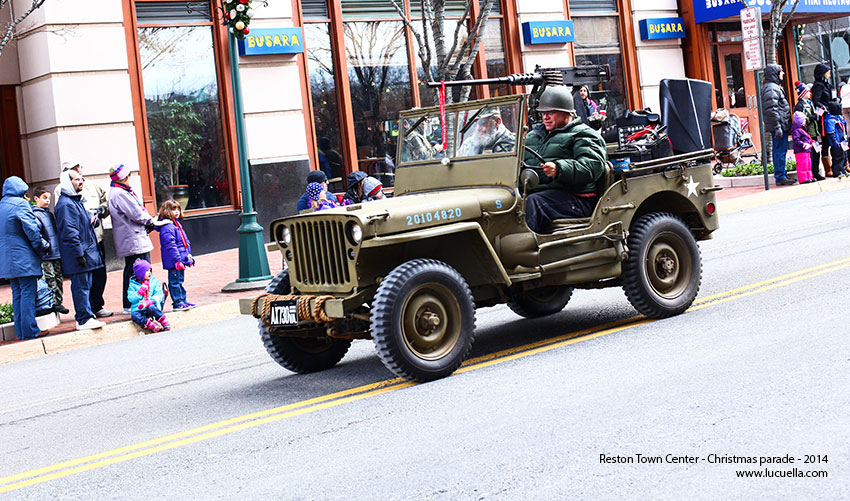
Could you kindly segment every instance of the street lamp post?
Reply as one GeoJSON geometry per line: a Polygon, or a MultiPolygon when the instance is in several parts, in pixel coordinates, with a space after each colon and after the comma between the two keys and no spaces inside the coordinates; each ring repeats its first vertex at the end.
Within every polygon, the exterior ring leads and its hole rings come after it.
{"type": "Polygon", "coordinates": [[[258,288],[260,284],[246,284],[272,279],[262,235],[263,229],[257,222],[257,214],[254,210],[250,172],[248,160],[238,61],[237,40],[232,34],[229,38],[229,50],[237,143],[242,200],[241,224],[238,229],[239,237],[239,276],[234,284],[226,286],[224,290],[242,290],[250,288],[258,288]]]}

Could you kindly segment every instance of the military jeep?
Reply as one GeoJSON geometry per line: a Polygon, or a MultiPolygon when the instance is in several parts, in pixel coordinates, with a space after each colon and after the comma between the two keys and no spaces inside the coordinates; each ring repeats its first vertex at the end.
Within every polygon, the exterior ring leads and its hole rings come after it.
{"type": "Polygon", "coordinates": [[[524,127],[529,97],[519,95],[447,105],[443,121],[438,107],[407,110],[400,117],[394,197],[283,218],[270,224],[270,233],[288,267],[271,281],[263,295],[241,304],[243,313],[258,316],[261,339],[272,358],[290,371],[305,373],[331,368],[343,358],[353,339],[372,339],[380,359],[394,374],[413,381],[429,381],[452,374],[466,358],[473,343],[476,308],[504,303],[517,314],[528,319],[557,313],[566,306],[575,289],[621,287],[636,310],[651,319],[681,314],[691,305],[700,287],[701,263],[697,240],[708,239],[718,226],[709,150],[632,164],[631,170],[615,173],[609,164],[596,189],[601,196],[591,218],[557,220],[542,234],[527,228],[524,213],[526,195],[538,184],[537,166],[525,163],[524,127]],[[477,130],[479,115],[492,116],[494,108],[514,142],[506,146],[503,129],[501,147],[489,148],[486,135],[477,130]],[[480,141],[484,146],[464,148],[465,141],[480,141]],[[446,148],[442,142],[442,123],[446,130],[446,148]]]}

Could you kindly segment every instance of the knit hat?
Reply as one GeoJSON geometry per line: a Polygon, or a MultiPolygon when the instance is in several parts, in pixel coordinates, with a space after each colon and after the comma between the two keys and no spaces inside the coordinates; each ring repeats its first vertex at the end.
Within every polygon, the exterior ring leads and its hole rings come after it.
{"type": "Polygon", "coordinates": [[[382,184],[375,178],[370,176],[363,179],[363,191],[364,197],[374,197],[382,188],[382,184]]]}
{"type": "Polygon", "coordinates": [[[120,181],[125,178],[126,178],[129,172],[127,168],[126,168],[124,164],[117,164],[110,168],[109,173],[110,179],[113,181],[120,181]]]}
{"type": "Polygon", "coordinates": [[[139,281],[144,281],[146,273],[151,269],[151,264],[147,261],[143,259],[138,259],[133,263],[133,268],[134,274],[139,281]]]}
{"type": "Polygon", "coordinates": [[[797,93],[797,97],[798,99],[802,99],[805,94],[809,92],[809,87],[799,81],[795,81],[795,88],[797,93]]]}
{"type": "Polygon", "coordinates": [[[829,101],[827,104],[827,109],[829,113],[833,115],[840,116],[842,115],[842,109],[840,104],[836,101],[829,101]]]}
{"type": "Polygon", "coordinates": [[[322,171],[318,170],[314,170],[309,173],[307,177],[307,183],[320,183],[327,182],[327,178],[326,174],[322,171]]]}
{"type": "Polygon", "coordinates": [[[311,182],[307,185],[306,192],[310,200],[319,200],[320,195],[324,191],[324,187],[320,183],[316,182],[311,182]]]}

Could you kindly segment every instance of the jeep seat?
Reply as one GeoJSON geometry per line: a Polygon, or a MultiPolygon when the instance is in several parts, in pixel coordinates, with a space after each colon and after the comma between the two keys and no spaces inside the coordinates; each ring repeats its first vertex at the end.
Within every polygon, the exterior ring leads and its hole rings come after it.
{"type": "MultiPolygon", "coordinates": [[[[555,219],[551,224],[551,231],[557,231],[577,228],[587,226],[591,221],[591,217],[585,218],[555,219]]],[[[597,181],[596,186],[596,195],[601,196],[616,181],[616,177],[614,173],[612,164],[606,161],[604,172],[597,181]]]]}

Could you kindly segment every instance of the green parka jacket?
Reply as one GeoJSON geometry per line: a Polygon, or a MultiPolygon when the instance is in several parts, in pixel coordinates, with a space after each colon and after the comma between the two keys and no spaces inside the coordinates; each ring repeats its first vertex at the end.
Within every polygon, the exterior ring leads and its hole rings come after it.
{"type": "MultiPolygon", "coordinates": [[[[554,179],[541,174],[541,183],[534,191],[549,189],[560,189],[579,194],[595,193],[597,180],[603,175],[607,157],[606,145],[600,134],[579,119],[575,119],[561,128],[548,131],[540,124],[535,124],[532,130],[527,134],[525,145],[539,154],[547,161],[555,162],[557,169],[557,173],[554,179]]],[[[539,159],[529,152],[525,152],[525,161],[536,166],[540,163],[539,159]]]]}

